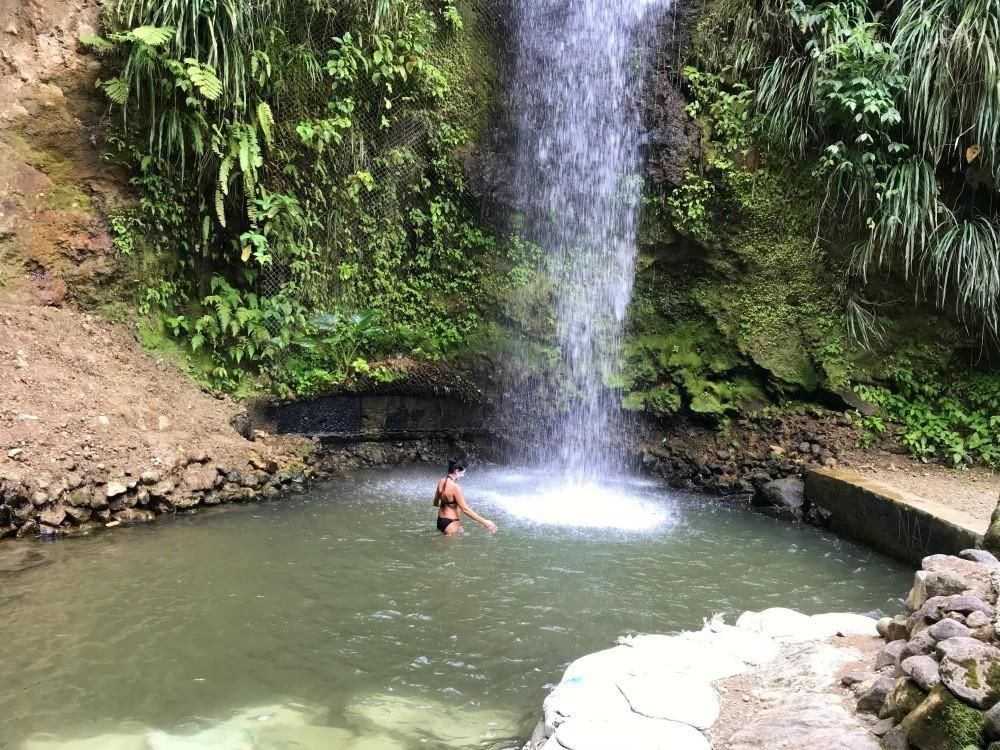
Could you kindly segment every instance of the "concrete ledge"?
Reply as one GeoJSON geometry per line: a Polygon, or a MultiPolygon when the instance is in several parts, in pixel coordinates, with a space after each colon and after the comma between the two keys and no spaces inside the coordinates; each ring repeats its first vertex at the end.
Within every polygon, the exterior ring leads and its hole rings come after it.
{"type": "Polygon", "coordinates": [[[806,501],[827,512],[831,529],[841,535],[861,542],[880,552],[907,563],[918,564],[924,556],[935,554],[956,554],[961,550],[980,546],[987,524],[964,513],[939,503],[898,491],[849,471],[818,469],[807,473],[805,479],[806,501]]]}

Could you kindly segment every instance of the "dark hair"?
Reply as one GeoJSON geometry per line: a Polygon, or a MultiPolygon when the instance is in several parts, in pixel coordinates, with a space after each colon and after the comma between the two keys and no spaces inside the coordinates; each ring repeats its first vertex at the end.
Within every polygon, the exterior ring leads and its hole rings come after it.
{"type": "Polygon", "coordinates": [[[450,458],[448,461],[448,473],[449,475],[457,471],[465,471],[466,468],[464,462],[460,461],[456,459],[450,458]]]}

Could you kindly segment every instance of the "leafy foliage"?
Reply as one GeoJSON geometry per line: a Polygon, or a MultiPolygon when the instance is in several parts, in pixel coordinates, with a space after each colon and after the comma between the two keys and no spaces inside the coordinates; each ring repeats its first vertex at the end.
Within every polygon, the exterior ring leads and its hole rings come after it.
{"type": "Polygon", "coordinates": [[[466,342],[505,289],[505,275],[524,271],[508,258],[510,239],[497,238],[481,227],[456,154],[471,136],[457,116],[462,81],[438,64],[467,32],[453,2],[369,0],[332,4],[298,0],[271,3],[116,0],[107,5],[104,36],[80,39],[105,60],[106,77],[99,84],[112,104],[115,128],[108,140],[130,168],[141,197],[130,226],[131,246],[168,261],[169,269],[149,287],[145,308],[160,315],[165,331],[183,340],[215,385],[232,388],[259,371],[284,392],[341,382],[360,373],[367,358],[401,352],[436,358],[466,342]]]}
{"type": "Polygon", "coordinates": [[[858,418],[866,431],[866,442],[881,437],[887,433],[886,421],[900,425],[898,439],[917,458],[936,458],[955,465],[981,463],[994,468],[1000,466],[1000,377],[992,374],[964,375],[942,383],[938,376],[926,373],[920,376],[904,366],[891,371],[888,386],[858,386],[859,395],[876,405],[880,411],[880,416],[858,418]]]}
{"type": "Polygon", "coordinates": [[[723,0],[715,17],[716,33],[703,35],[709,42],[701,60],[711,74],[755,82],[752,95],[755,128],[777,152],[819,156],[817,174],[826,184],[828,217],[842,227],[845,217],[861,239],[852,270],[864,280],[873,269],[898,268],[914,281],[917,289],[995,337],[1000,331],[1000,300],[997,283],[1000,254],[997,183],[1000,164],[1000,5],[990,0],[903,0],[892,5],[859,0],[805,1],[754,0],[750,7],[723,0]]]}

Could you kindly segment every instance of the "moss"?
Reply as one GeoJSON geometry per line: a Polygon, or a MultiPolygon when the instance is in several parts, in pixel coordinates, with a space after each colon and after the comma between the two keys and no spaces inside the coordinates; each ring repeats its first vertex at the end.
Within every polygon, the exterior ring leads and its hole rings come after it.
{"type": "Polygon", "coordinates": [[[949,743],[948,748],[952,750],[962,750],[967,746],[980,747],[983,739],[984,723],[983,713],[959,701],[955,700],[946,704],[939,713],[934,717],[934,721],[943,729],[949,743]]]}

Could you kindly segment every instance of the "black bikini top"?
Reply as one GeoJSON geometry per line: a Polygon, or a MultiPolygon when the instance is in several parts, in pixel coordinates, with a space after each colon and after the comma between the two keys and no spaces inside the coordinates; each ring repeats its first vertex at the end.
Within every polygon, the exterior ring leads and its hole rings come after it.
{"type": "Polygon", "coordinates": [[[454,499],[449,500],[444,494],[444,489],[446,489],[448,481],[452,479],[449,475],[444,478],[444,484],[445,486],[441,493],[442,502],[445,506],[450,507],[458,507],[458,502],[454,499]]]}

